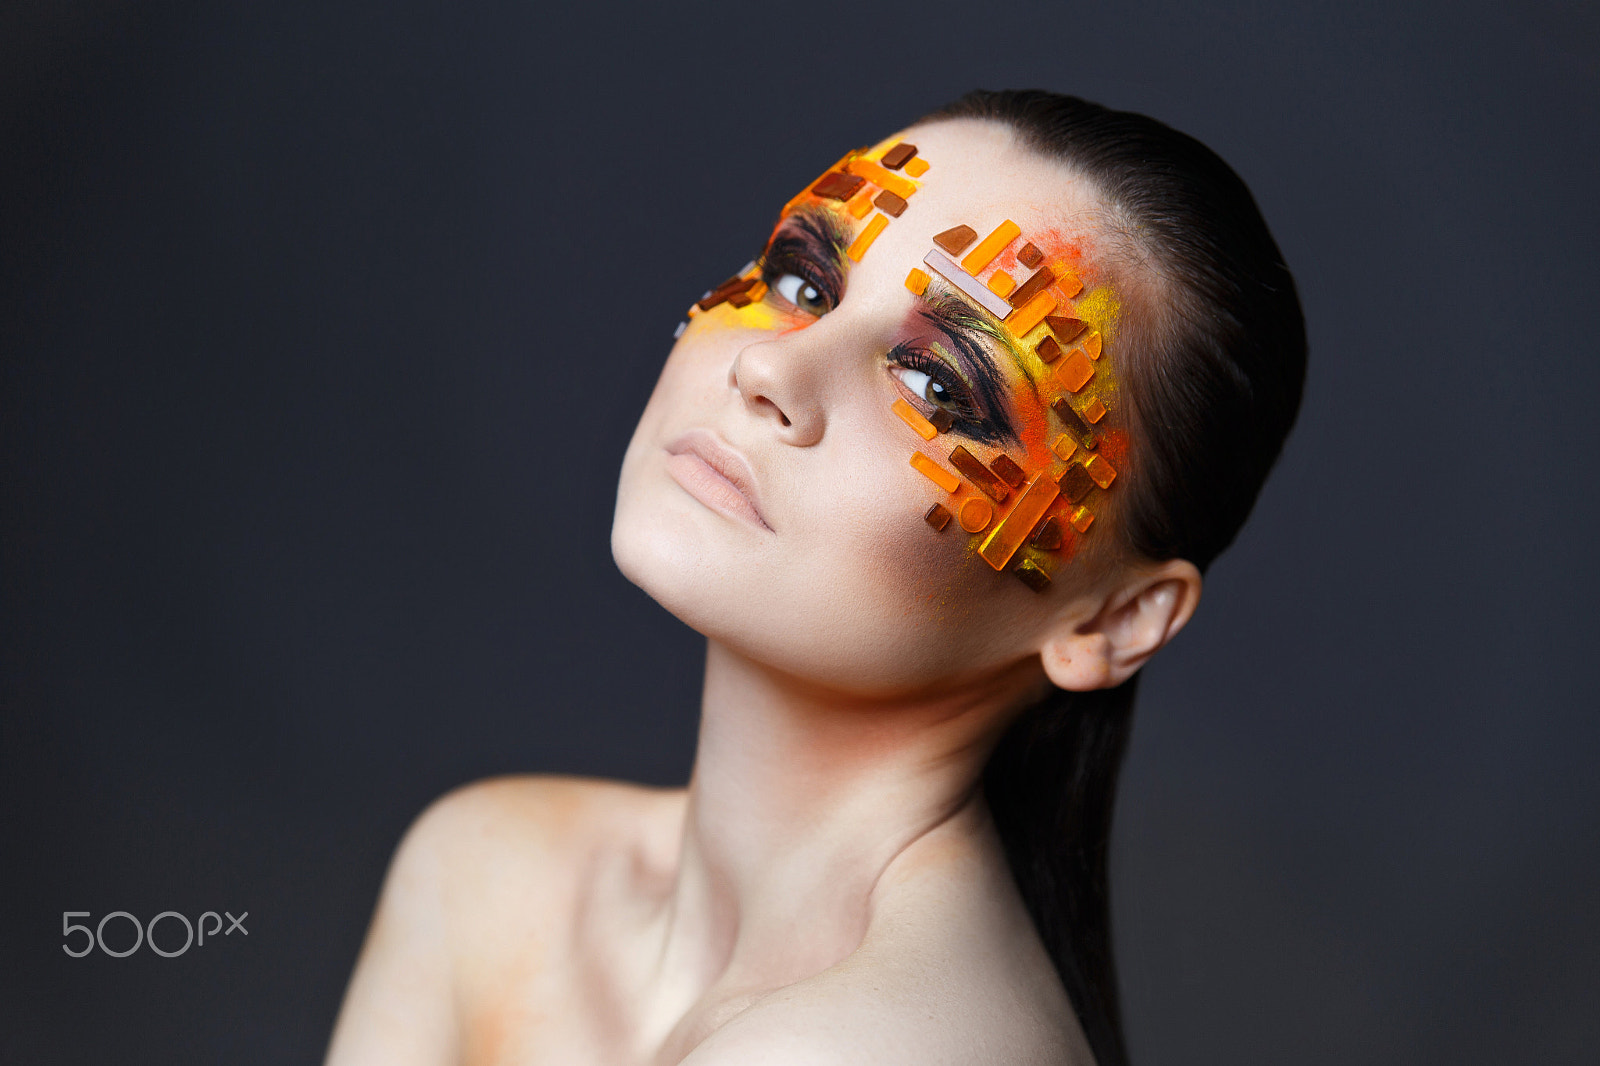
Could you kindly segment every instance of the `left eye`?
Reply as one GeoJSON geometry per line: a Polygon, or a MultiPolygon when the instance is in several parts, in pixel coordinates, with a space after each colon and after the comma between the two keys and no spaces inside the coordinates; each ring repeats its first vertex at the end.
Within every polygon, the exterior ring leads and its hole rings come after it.
{"type": "Polygon", "coordinates": [[[771,288],[790,303],[801,310],[819,317],[831,310],[826,298],[817,287],[796,274],[786,273],[773,282],[771,288]]]}
{"type": "Polygon", "coordinates": [[[920,398],[939,407],[954,409],[956,405],[955,399],[947,387],[923,371],[902,366],[893,371],[907,388],[920,398]]]}

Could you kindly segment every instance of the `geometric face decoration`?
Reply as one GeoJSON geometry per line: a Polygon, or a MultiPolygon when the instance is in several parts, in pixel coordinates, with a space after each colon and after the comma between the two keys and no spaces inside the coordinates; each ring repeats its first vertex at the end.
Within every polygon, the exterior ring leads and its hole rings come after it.
{"type": "MultiPolygon", "coordinates": [[[[928,384],[919,404],[896,398],[890,409],[906,425],[910,466],[944,494],[921,517],[935,535],[968,535],[974,553],[997,572],[1009,571],[1037,593],[1050,587],[1050,574],[1075,553],[1095,523],[1099,495],[1112,487],[1127,449],[1126,431],[1105,420],[1118,401],[1105,340],[1117,303],[1103,288],[1086,293],[1078,273],[1045,234],[1031,241],[1015,222],[1005,219],[981,229],[962,224],[940,232],[904,281],[929,319],[947,329],[954,349],[966,334],[979,334],[986,345],[1005,349],[1024,368],[1049,416],[1008,441],[979,439],[937,400],[938,385],[926,374],[910,379],[928,384]]],[[[822,203],[867,224],[855,232],[843,256],[858,263],[890,224],[908,211],[929,164],[913,145],[893,141],[848,155],[784,207],[783,218],[822,203]]],[[[721,305],[756,310],[768,290],[761,265],[753,263],[696,302],[691,317],[721,305]]]]}

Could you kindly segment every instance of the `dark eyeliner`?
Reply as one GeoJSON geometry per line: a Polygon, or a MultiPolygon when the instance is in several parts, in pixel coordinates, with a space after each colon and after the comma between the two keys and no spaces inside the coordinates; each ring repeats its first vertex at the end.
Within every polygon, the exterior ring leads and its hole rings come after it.
{"type": "Polygon", "coordinates": [[[943,406],[957,422],[976,421],[982,417],[973,404],[971,391],[960,377],[941,357],[922,348],[903,342],[889,352],[887,361],[901,368],[926,373],[932,381],[944,387],[949,401],[948,406],[938,404],[923,395],[916,398],[934,410],[943,406]]]}
{"type": "MultiPolygon", "coordinates": [[[[1016,439],[1004,410],[998,411],[975,394],[973,388],[943,357],[908,343],[902,343],[891,350],[887,358],[890,363],[903,368],[922,372],[946,388],[953,402],[946,408],[954,419],[951,430],[979,442],[997,445],[1008,439],[1016,439]]],[[[940,407],[921,395],[917,401],[930,409],[940,407]]]]}
{"type": "Polygon", "coordinates": [[[796,246],[800,243],[780,237],[773,242],[760,261],[763,281],[771,288],[779,277],[788,274],[797,276],[817,290],[831,307],[837,305],[842,296],[842,279],[819,265],[806,248],[796,246]]]}
{"type": "Polygon", "coordinates": [[[998,443],[1003,440],[1015,441],[1019,439],[1011,420],[1006,402],[1007,387],[993,363],[990,353],[969,334],[936,322],[963,369],[964,387],[972,397],[974,407],[979,416],[966,431],[984,443],[998,443]]]}
{"type": "Polygon", "coordinates": [[[825,212],[801,210],[785,221],[759,260],[763,281],[770,287],[783,274],[794,274],[816,288],[832,308],[843,299],[846,277],[844,263],[849,234],[837,219],[825,212]]]}
{"type": "Polygon", "coordinates": [[[946,339],[982,419],[969,425],[965,432],[986,443],[1021,442],[1013,421],[1007,399],[1011,390],[998,367],[992,345],[1005,344],[993,328],[958,296],[947,292],[929,293],[919,313],[922,318],[946,339]]]}

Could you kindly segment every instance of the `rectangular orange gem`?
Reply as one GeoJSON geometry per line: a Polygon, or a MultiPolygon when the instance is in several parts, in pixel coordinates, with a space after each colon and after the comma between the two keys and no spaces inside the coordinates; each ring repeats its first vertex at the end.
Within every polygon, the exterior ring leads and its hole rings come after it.
{"type": "Polygon", "coordinates": [[[1051,265],[1056,276],[1056,284],[1066,298],[1070,299],[1078,295],[1083,289],[1083,284],[1074,271],[1065,264],[1058,261],[1051,265]]]}
{"type": "Polygon", "coordinates": [[[1058,486],[1047,472],[1040,472],[1033,477],[1022,491],[1015,504],[979,547],[979,554],[997,571],[1003,570],[1033,530],[1059,493],[1058,486]]]}
{"type": "Polygon", "coordinates": [[[1096,397],[1082,410],[1082,417],[1091,424],[1098,423],[1107,412],[1107,407],[1096,397]]]}
{"type": "Polygon", "coordinates": [[[933,460],[919,451],[915,451],[910,458],[910,465],[947,492],[955,492],[960,486],[960,480],[933,460]]]}
{"type": "Polygon", "coordinates": [[[1052,451],[1063,461],[1069,461],[1079,446],[1077,441],[1072,437],[1066,434],[1061,434],[1052,445],[1052,451]]]}
{"type": "Polygon", "coordinates": [[[1076,393],[1090,380],[1094,372],[1094,366],[1080,349],[1075,349],[1057,364],[1056,371],[1057,378],[1068,391],[1076,393]]]}
{"type": "Polygon", "coordinates": [[[888,224],[888,217],[879,213],[869,222],[864,230],[856,238],[847,251],[847,255],[852,261],[859,262],[865,253],[878,236],[888,224]]]}
{"type": "Polygon", "coordinates": [[[920,178],[928,169],[930,165],[922,156],[917,156],[906,162],[902,169],[915,178],[920,178]]]}
{"type": "Polygon", "coordinates": [[[844,166],[854,153],[850,153],[843,157],[815,181],[809,184],[798,194],[785,204],[779,216],[781,218],[787,217],[795,207],[809,196],[815,195],[812,191],[813,187],[830,173],[844,166]]]}
{"type": "Polygon", "coordinates": [[[1047,266],[1038,270],[1009,297],[1009,302],[1015,307],[1021,306],[1032,300],[1036,295],[1044,290],[1052,282],[1052,274],[1047,266]]]}
{"type": "Polygon", "coordinates": [[[1085,506],[1079,505],[1072,513],[1069,520],[1072,526],[1080,533],[1086,533],[1094,521],[1095,515],[1085,506]]]}
{"type": "Polygon", "coordinates": [[[1014,221],[1007,219],[988,235],[962,261],[962,266],[969,274],[976,275],[981,271],[1010,243],[1020,235],[1020,228],[1014,221]]]}
{"type": "Polygon", "coordinates": [[[1084,464],[1086,471],[1099,487],[1103,489],[1107,489],[1118,474],[1109,462],[1099,455],[1095,455],[1084,464]]]}
{"type": "Polygon", "coordinates": [[[903,398],[898,398],[892,403],[892,408],[899,417],[925,440],[932,440],[938,433],[937,429],[919,412],[903,398]]]}
{"type": "Polygon", "coordinates": [[[864,218],[873,209],[873,199],[871,190],[865,190],[860,193],[849,203],[848,208],[849,213],[858,220],[864,218]]]}
{"type": "Polygon", "coordinates": [[[986,284],[991,291],[1002,297],[1008,296],[1016,287],[1015,279],[1009,274],[1002,270],[996,270],[986,284]]]}
{"type": "Polygon", "coordinates": [[[894,193],[903,198],[908,199],[917,191],[917,185],[913,182],[889,171],[877,163],[863,159],[853,159],[846,164],[846,171],[873,183],[880,188],[894,193]]]}
{"type": "Polygon", "coordinates": [[[919,296],[924,294],[932,278],[927,273],[914,267],[909,273],[905,282],[907,289],[919,296]]]}
{"type": "Polygon", "coordinates": [[[906,162],[917,154],[916,146],[903,142],[898,142],[880,154],[878,161],[888,169],[893,170],[902,168],[906,162]]]}
{"type": "Polygon", "coordinates": [[[1007,326],[1015,337],[1020,339],[1035,328],[1044,318],[1055,310],[1057,303],[1055,296],[1047,291],[1039,294],[1022,307],[1010,313],[1005,320],[1007,326]]]}

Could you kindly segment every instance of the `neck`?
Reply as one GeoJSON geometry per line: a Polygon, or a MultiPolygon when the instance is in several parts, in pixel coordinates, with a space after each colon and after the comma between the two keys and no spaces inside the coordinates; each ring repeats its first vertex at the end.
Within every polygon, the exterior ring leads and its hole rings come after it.
{"type": "Polygon", "coordinates": [[[777,987],[821,971],[855,950],[865,932],[874,887],[888,865],[910,845],[975,800],[984,764],[1011,707],[1024,702],[1039,684],[1038,666],[1028,663],[964,687],[914,699],[865,699],[842,696],[772,670],[713,641],[709,646],[699,739],[663,966],[673,983],[696,998],[714,985],[732,992],[777,987]]]}

